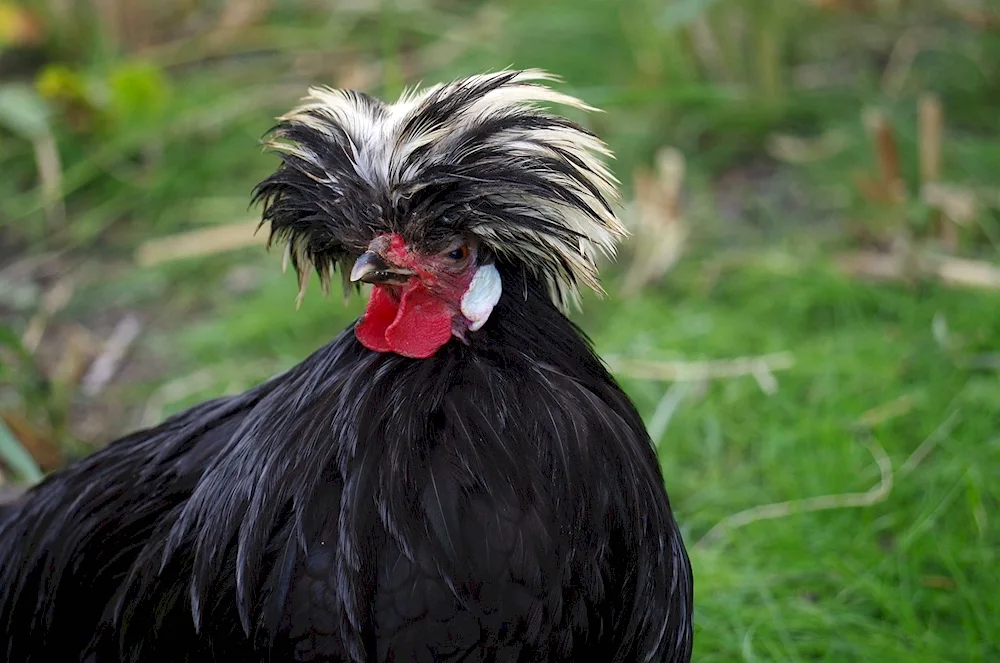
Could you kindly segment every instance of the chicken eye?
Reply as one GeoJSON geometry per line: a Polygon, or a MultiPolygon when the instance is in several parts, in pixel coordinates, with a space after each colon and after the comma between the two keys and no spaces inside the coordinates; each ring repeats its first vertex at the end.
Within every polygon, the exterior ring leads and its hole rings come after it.
{"type": "Polygon", "coordinates": [[[448,258],[455,261],[459,261],[463,260],[467,257],[469,253],[469,248],[464,244],[462,244],[450,251],[447,255],[448,258]]]}

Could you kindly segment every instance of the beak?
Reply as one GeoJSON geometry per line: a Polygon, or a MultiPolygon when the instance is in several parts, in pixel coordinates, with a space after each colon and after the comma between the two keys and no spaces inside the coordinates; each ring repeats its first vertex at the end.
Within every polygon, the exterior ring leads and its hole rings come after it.
{"type": "Polygon", "coordinates": [[[362,282],[372,284],[392,284],[399,285],[405,283],[414,272],[403,268],[391,266],[381,255],[374,251],[370,250],[364,253],[358,258],[353,267],[350,276],[350,282],[362,282]]]}

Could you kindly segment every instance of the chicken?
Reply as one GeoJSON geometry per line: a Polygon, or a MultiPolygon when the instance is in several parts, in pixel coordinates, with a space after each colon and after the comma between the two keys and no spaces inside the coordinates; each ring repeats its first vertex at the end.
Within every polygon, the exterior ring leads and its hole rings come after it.
{"type": "Polygon", "coordinates": [[[603,163],[609,149],[588,130],[540,108],[544,104],[588,109],[581,101],[551,89],[543,71],[504,71],[406,93],[393,105],[353,91],[313,88],[302,106],[281,117],[266,142],[281,164],[254,192],[273,240],[284,244],[303,289],[314,269],[325,288],[338,270],[349,289],[372,284],[361,318],[296,367],[244,393],[204,402],[149,430],[135,432],[47,479],[8,508],[0,523],[0,650],[10,662],[324,661],[689,662],[692,643],[692,573],[655,454],[639,414],[567,314],[583,285],[598,288],[596,260],[612,253],[625,231],[615,215],[616,181],[603,163]]]}

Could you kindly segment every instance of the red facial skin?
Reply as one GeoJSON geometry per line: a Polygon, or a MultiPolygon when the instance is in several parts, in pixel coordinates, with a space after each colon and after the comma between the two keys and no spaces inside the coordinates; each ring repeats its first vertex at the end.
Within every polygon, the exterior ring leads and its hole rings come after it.
{"type": "Polygon", "coordinates": [[[403,285],[378,284],[374,286],[365,312],[355,329],[356,338],[366,347],[377,352],[391,352],[411,358],[428,358],[451,339],[452,334],[461,336],[469,325],[460,311],[462,297],[468,289],[475,271],[474,253],[470,250],[462,260],[455,260],[445,255],[420,253],[410,249],[399,234],[381,235],[370,245],[391,265],[415,272],[403,285]]]}

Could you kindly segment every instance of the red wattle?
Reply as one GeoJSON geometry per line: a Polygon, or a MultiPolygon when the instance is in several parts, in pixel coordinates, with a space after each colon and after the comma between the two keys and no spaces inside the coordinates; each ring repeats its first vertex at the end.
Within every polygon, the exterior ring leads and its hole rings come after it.
{"type": "Polygon", "coordinates": [[[397,317],[398,305],[387,291],[379,286],[374,286],[364,314],[355,328],[356,337],[362,345],[374,351],[387,352],[392,350],[385,336],[385,332],[397,317]]]}
{"type": "Polygon", "coordinates": [[[419,283],[404,290],[396,319],[386,330],[385,337],[393,351],[404,356],[415,358],[426,358],[431,356],[442,346],[450,340],[452,333],[452,313],[444,301],[432,295],[423,285],[419,283]]]}
{"type": "Polygon", "coordinates": [[[451,339],[453,313],[441,299],[432,295],[420,282],[404,285],[402,296],[398,304],[382,286],[374,287],[365,313],[355,329],[356,337],[366,347],[377,352],[391,352],[413,358],[428,358],[451,339]]]}

